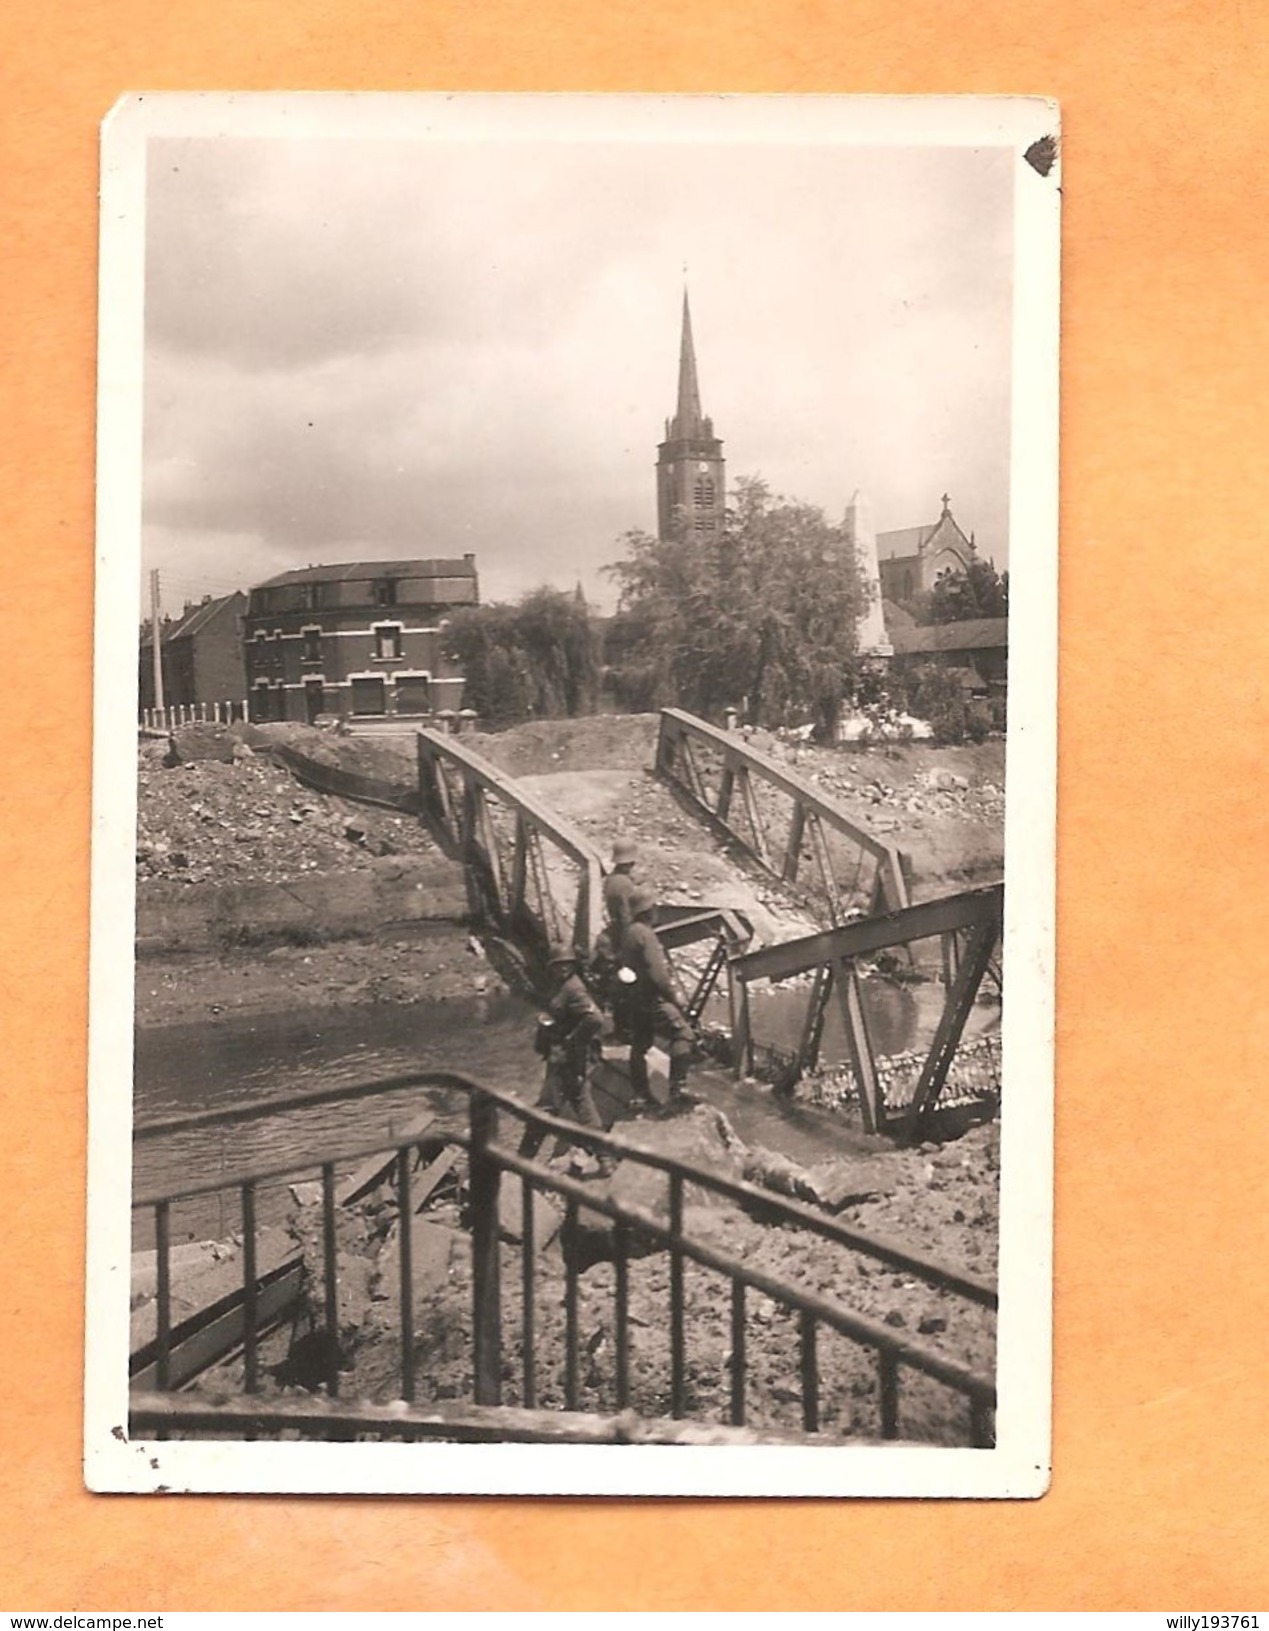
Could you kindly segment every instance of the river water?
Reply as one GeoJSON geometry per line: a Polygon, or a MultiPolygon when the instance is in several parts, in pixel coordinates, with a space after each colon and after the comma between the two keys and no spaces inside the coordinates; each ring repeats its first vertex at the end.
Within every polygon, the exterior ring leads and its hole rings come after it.
{"type": "MultiPolygon", "coordinates": [[[[542,1068],[532,1049],[534,1007],[516,995],[501,995],[414,1006],[375,1005],[240,1016],[138,1031],[135,1056],[135,1112],[138,1120],[246,1101],[265,1102],[306,1090],[361,1083],[418,1070],[449,1069],[530,1099],[536,1095],[542,1068]]],[[[227,1128],[199,1128],[136,1144],[133,1193],[142,1195],[295,1162],[312,1179],[316,1163],[344,1149],[393,1138],[427,1111],[437,1115],[436,1131],[466,1124],[466,1096],[439,1089],[412,1089],[267,1117],[227,1128]]],[[[742,1138],[803,1161],[859,1145],[859,1136],[821,1113],[781,1103],[764,1089],[739,1086],[714,1071],[699,1077],[701,1093],[726,1112],[742,1138]]],[[[929,1041],[942,1006],[943,989],[935,984],[904,986],[871,979],[864,983],[864,998],[877,1054],[891,1054],[929,1041]]],[[[807,986],[754,994],[754,1038],[792,1051],[800,1034],[809,992],[807,986]]],[[[173,1240],[224,1236],[239,1225],[233,1194],[184,1203],[173,1211],[173,1240]]],[[[843,1057],[840,1021],[833,1006],[827,1018],[822,1055],[827,1065],[843,1057]]],[[[261,1221],[279,1219],[292,1204],[284,1186],[260,1194],[261,1221]]],[[[998,1009],[975,1009],[970,1033],[998,1024],[998,1009]]],[[[137,1245],[148,1245],[152,1222],[139,1215],[137,1245]]]]}
{"type": "MultiPolygon", "coordinates": [[[[408,1006],[365,1005],[243,1016],[138,1031],[135,1052],[135,1113],[137,1121],[247,1101],[262,1103],[308,1090],[355,1084],[427,1069],[452,1069],[504,1090],[534,1096],[541,1068],[532,1050],[533,1008],[519,997],[503,995],[408,1006]]],[[[134,1193],[138,1195],[294,1163],[306,1165],[305,1180],[317,1176],[313,1165],[341,1150],[392,1138],[428,1111],[437,1114],[438,1129],[465,1123],[466,1095],[436,1089],[412,1089],[272,1116],[225,1128],[205,1127],[138,1142],[134,1152],[134,1193]]],[[[173,1239],[218,1237],[238,1227],[237,1202],[232,1198],[183,1203],[173,1214],[173,1239]]],[[[286,1190],[261,1194],[262,1220],[287,1209],[286,1190]]],[[[148,1235],[149,1221],[137,1220],[148,1235]]]]}

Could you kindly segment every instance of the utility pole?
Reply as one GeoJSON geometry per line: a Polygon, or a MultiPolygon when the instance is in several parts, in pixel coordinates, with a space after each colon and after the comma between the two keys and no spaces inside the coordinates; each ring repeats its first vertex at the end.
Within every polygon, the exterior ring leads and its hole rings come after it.
{"type": "Polygon", "coordinates": [[[157,710],[163,710],[165,705],[163,683],[161,641],[160,603],[159,572],[157,567],[150,572],[152,643],[155,706],[157,710]]]}

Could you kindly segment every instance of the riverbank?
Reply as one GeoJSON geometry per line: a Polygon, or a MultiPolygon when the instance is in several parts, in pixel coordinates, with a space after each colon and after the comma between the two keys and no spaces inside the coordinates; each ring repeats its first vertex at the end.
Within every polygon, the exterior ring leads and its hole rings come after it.
{"type": "MultiPolygon", "coordinates": [[[[412,739],[369,742],[295,725],[264,728],[232,743],[223,757],[177,759],[163,741],[142,742],[139,754],[137,864],[138,917],[137,1024],[146,1027],[240,1012],[353,1003],[422,1003],[497,992],[503,979],[468,931],[462,870],[446,858],[416,816],[317,792],[267,756],[269,742],[409,794],[417,777],[412,739]]],[[[618,831],[633,837],[640,849],[639,873],[664,900],[735,908],[747,914],[762,941],[788,938],[819,926],[803,899],[750,865],[695,822],[652,775],[657,715],[538,722],[469,739],[472,746],[577,822],[604,854],[618,831]]],[[[863,749],[817,749],[756,733],[752,742],[843,802],[858,818],[911,854],[916,892],[923,896],[999,874],[1003,852],[1003,743],[944,749],[921,744],[863,749]]]]}
{"type": "Polygon", "coordinates": [[[331,943],[198,953],[139,960],[136,975],[136,1026],[141,1029],[181,1025],[226,1015],[264,1015],[297,1009],[322,1010],[360,1004],[416,1005],[503,994],[508,985],[489,961],[480,942],[459,925],[428,924],[425,933],[389,930],[378,938],[347,938],[331,943]]]}

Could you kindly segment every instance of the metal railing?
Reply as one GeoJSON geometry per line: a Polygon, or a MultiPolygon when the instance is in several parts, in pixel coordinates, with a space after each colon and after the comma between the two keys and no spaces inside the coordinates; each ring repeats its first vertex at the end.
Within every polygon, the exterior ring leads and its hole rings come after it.
{"type": "Polygon", "coordinates": [[[801,1039],[784,1075],[787,1087],[818,1061],[830,1000],[836,1000],[865,1129],[872,1132],[899,1131],[909,1142],[920,1137],[928,1125],[944,1089],[978,991],[1001,939],[1004,885],[998,884],[963,892],[749,952],[732,960],[732,1048],[737,1075],[751,1074],[754,1062],[750,1000],[751,984],[812,974],[812,983],[801,1039]],[[944,1008],[911,1093],[900,1101],[879,1070],[857,969],[858,959],[892,948],[911,948],[916,942],[937,937],[940,941],[945,985],[944,1008]]]}
{"type": "MultiPolygon", "coordinates": [[[[722,1176],[544,1113],[458,1074],[433,1071],[257,1104],[163,1119],[137,1127],[141,1140],[214,1122],[235,1123],[292,1109],[409,1087],[454,1089],[468,1096],[467,1129],[438,1135],[467,1153],[472,1269],[472,1404],[492,1408],[504,1403],[501,1184],[504,1173],[521,1179],[520,1257],[521,1409],[534,1412],[538,1405],[536,1243],[538,1196],[547,1192],[564,1203],[564,1241],[575,1238],[582,1214],[594,1213],[611,1222],[614,1273],[612,1397],[618,1413],[631,1407],[630,1266],[633,1248],[651,1246],[669,1255],[668,1339],[670,1419],[688,1416],[688,1309],[684,1292],[684,1265],[693,1262],[731,1282],[728,1424],[746,1425],[749,1379],[747,1293],[756,1292],[797,1315],[802,1430],[815,1435],[821,1427],[820,1331],[836,1332],[875,1356],[880,1438],[893,1440],[902,1434],[901,1383],[908,1371],[932,1379],[961,1396],[967,1406],[966,1439],[977,1447],[993,1443],[993,1380],[891,1327],[736,1257],[689,1227],[684,1201],[690,1186],[883,1265],[984,1308],[996,1309],[995,1285],[737,1178],[722,1176]],[[578,1147],[657,1171],[666,1182],[664,1215],[633,1206],[505,1147],[498,1135],[502,1115],[578,1147]]],[[[322,1258],[320,1277],[326,1324],[326,1402],[340,1393],[336,1166],[375,1157],[387,1157],[398,1213],[398,1308],[402,1399],[413,1403],[419,1386],[411,1236],[412,1181],[425,1144],[416,1132],[313,1162],[292,1161],[227,1179],[219,1178],[137,1198],[133,1210],[152,1212],[157,1260],[157,1316],[155,1340],[133,1356],[132,1375],[163,1393],[178,1385],[173,1359],[183,1333],[173,1328],[169,1220],[174,1204],[229,1189],[239,1192],[243,1227],[240,1323],[244,1394],[255,1395],[260,1383],[259,1347],[265,1318],[277,1321],[276,1305],[265,1316],[255,1248],[257,1196],[265,1189],[317,1169],[321,1178],[322,1258]]],[[[566,1249],[564,1285],[564,1409],[580,1411],[579,1258],[566,1249]]],[[[285,1424],[324,1437],[335,1431],[327,1402],[307,1416],[289,1401],[285,1424]]],[[[267,1414],[269,1401],[261,1399],[251,1410],[267,1414]]],[[[419,1421],[419,1434],[442,1432],[419,1421]]],[[[552,1436],[540,1422],[533,1436],[552,1436]]]]}
{"type": "Polygon", "coordinates": [[[864,902],[868,913],[899,909],[909,904],[901,852],[857,823],[845,809],[748,744],[734,732],[722,730],[681,710],[662,710],[656,761],[657,771],[697,813],[730,840],[740,844],[766,871],[788,883],[797,883],[804,852],[809,851],[831,923],[840,923],[854,903],[864,902]],[[782,841],[775,840],[755,788],[755,782],[764,784],[789,802],[789,825],[782,841]],[[830,839],[855,860],[853,868],[838,869],[830,839]],[[716,784],[705,761],[711,755],[717,761],[716,784]],[[743,813],[743,825],[733,813],[737,801],[743,813]]]}
{"type": "Polygon", "coordinates": [[[734,1001],[731,985],[731,970],[734,960],[749,947],[753,936],[752,926],[745,914],[733,908],[659,906],[655,934],[672,961],[674,952],[705,942],[710,944],[710,949],[684,1005],[684,1013],[694,1025],[701,1021],[710,998],[725,975],[729,1009],[734,1001]]]}
{"type": "Polygon", "coordinates": [[[585,955],[592,952],[603,926],[602,861],[598,851],[579,829],[460,741],[427,728],[418,734],[418,768],[421,814],[439,843],[464,863],[473,915],[511,933],[520,933],[538,941],[565,940],[585,955]],[[549,865],[548,850],[558,863],[549,865]]]}

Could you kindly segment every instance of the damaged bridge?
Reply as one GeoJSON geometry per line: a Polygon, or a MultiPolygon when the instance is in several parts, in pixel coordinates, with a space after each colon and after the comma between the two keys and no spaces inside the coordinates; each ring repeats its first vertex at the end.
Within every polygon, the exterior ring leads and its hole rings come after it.
{"type": "MultiPolygon", "coordinates": [[[[765,913],[764,933],[756,933],[753,912],[715,900],[682,901],[662,895],[657,933],[682,974],[690,1017],[709,1026],[737,1076],[767,1074],[785,1091],[824,1065],[826,1028],[841,1035],[836,1084],[866,1131],[914,1140],[931,1130],[951,1082],[960,1103],[992,1108],[999,1090],[999,1053],[986,1041],[953,1073],[967,1023],[986,981],[998,986],[1004,887],[993,884],[913,904],[906,856],[820,789],[740,738],[674,708],[661,714],[654,774],[691,817],[701,849],[719,843],[734,865],[754,876],[765,875],[786,894],[791,909],[765,913]],[[924,975],[943,990],[943,1001],[918,1054],[896,1062],[878,1056],[863,977],[887,960],[912,979],[924,975]],[[759,1041],[754,1008],[777,986],[791,993],[783,1009],[801,1009],[795,1041],[776,1048],[759,1041]]],[[[595,839],[549,801],[550,777],[535,777],[532,786],[496,767],[465,742],[427,729],[418,738],[418,808],[444,850],[463,864],[472,912],[478,920],[538,954],[551,939],[569,941],[586,961],[602,929],[602,880],[608,864],[595,839]]]]}

